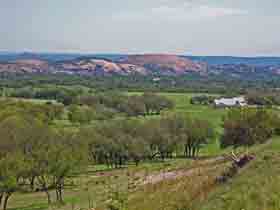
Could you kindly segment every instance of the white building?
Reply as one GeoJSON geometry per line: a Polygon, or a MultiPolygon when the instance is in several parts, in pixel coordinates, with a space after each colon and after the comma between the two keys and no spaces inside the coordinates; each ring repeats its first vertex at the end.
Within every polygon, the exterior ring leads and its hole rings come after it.
{"type": "Polygon", "coordinates": [[[154,78],[153,77],[153,82],[159,82],[161,79],[158,77],[154,78]]]}
{"type": "Polygon", "coordinates": [[[241,106],[245,106],[247,105],[246,101],[244,97],[236,97],[232,98],[227,98],[215,99],[214,102],[215,106],[222,107],[226,107],[241,106]]]}

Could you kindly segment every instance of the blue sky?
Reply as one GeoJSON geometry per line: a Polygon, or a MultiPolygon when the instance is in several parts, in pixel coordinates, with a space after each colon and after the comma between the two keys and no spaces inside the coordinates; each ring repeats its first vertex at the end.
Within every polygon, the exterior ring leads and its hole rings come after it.
{"type": "Polygon", "coordinates": [[[63,52],[104,53],[169,53],[203,55],[229,55],[252,56],[262,55],[271,56],[280,56],[280,0],[274,0],[144,0],[0,0],[0,50],[15,51],[40,51],[63,52]]]}

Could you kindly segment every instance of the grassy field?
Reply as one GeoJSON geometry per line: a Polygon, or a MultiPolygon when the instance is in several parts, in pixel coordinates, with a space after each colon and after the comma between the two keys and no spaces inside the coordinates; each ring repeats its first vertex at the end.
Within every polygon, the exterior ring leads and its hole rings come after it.
{"type": "MultiPolygon", "coordinates": [[[[46,196],[43,192],[35,193],[20,193],[15,195],[11,198],[10,205],[11,209],[18,210],[41,210],[52,209],[67,210],[73,207],[80,209],[88,209],[94,207],[98,207],[103,210],[106,206],[106,204],[114,193],[119,193],[127,197],[129,193],[128,187],[131,183],[133,185],[135,190],[137,185],[143,182],[146,177],[152,174],[159,173],[164,170],[170,171],[189,166],[195,163],[191,160],[175,159],[173,160],[168,160],[164,162],[154,162],[142,164],[138,167],[130,165],[122,169],[109,170],[104,166],[90,166],[87,170],[80,174],[74,176],[73,182],[67,184],[67,186],[64,192],[66,205],[61,206],[53,205],[48,208],[47,203],[46,196]]],[[[52,197],[55,198],[55,193],[52,191],[52,197]]]]}
{"type": "Polygon", "coordinates": [[[16,101],[20,101],[27,102],[35,104],[47,104],[45,103],[60,104],[55,100],[51,100],[37,99],[33,99],[17,98],[10,98],[12,97],[8,98],[16,101]]]}
{"type": "MultiPolygon", "coordinates": [[[[226,112],[226,110],[218,109],[208,106],[190,105],[190,98],[195,94],[177,93],[160,93],[175,102],[175,109],[162,114],[176,113],[184,115],[190,115],[199,118],[208,120],[215,128],[217,132],[217,138],[203,149],[201,155],[213,156],[213,158],[193,160],[187,159],[173,159],[162,162],[151,162],[143,163],[138,166],[130,165],[122,169],[114,170],[110,170],[102,165],[89,166],[88,169],[80,174],[75,174],[73,181],[67,183],[64,193],[65,205],[59,207],[55,204],[48,206],[45,194],[41,192],[35,193],[18,193],[12,196],[10,203],[10,208],[14,210],[74,210],[83,209],[88,210],[92,208],[99,210],[103,210],[108,204],[116,202],[124,209],[129,210],[226,210],[280,210],[280,204],[279,194],[280,184],[280,156],[278,151],[280,150],[280,138],[275,138],[268,144],[254,147],[251,151],[259,154],[256,159],[241,171],[236,177],[225,184],[217,185],[215,182],[216,177],[218,176],[229,167],[230,163],[224,159],[218,156],[228,151],[220,150],[218,139],[222,131],[221,125],[222,121],[222,117],[226,112]]],[[[55,197],[54,192],[52,192],[52,197],[55,197]]],[[[142,94],[140,93],[128,93],[131,94],[142,94]]]]}
{"type": "MultiPolygon", "coordinates": [[[[190,101],[193,96],[201,95],[205,95],[206,94],[202,94],[194,93],[196,94],[188,93],[159,93],[159,95],[165,96],[173,101],[175,105],[174,109],[168,112],[183,114],[181,115],[190,115],[198,118],[207,120],[211,123],[219,130],[222,118],[226,111],[223,109],[217,109],[211,106],[195,105],[190,104],[190,101]]],[[[143,93],[139,92],[130,92],[127,94],[132,95],[140,95],[143,93]]],[[[219,95],[215,95],[213,96],[217,96],[219,95]]]]}
{"type": "Polygon", "coordinates": [[[214,127],[216,132],[217,132],[217,138],[206,147],[208,148],[203,148],[202,153],[204,155],[216,155],[220,152],[219,137],[222,132],[221,123],[222,125],[222,118],[225,114],[227,110],[221,109],[217,109],[211,106],[194,105],[190,104],[190,99],[194,96],[200,94],[183,94],[177,93],[173,94],[167,93],[163,93],[161,94],[171,99],[175,102],[175,107],[174,112],[177,113],[184,115],[188,115],[197,118],[209,121],[213,126],[214,127]]]}

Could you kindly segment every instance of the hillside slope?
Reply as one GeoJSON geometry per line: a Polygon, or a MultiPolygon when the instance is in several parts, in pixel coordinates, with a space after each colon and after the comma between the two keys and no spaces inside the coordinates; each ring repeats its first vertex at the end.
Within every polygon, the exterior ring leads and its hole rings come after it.
{"type": "Polygon", "coordinates": [[[0,62],[0,72],[35,73],[41,72],[56,73],[80,74],[87,75],[112,75],[110,74],[125,75],[137,74],[144,75],[150,74],[167,75],[181,75],[190,72],[196,72],[200,73],[205,72],[207,68],[205,63],[194,62],[189,59],[174,55],[131,55],[113,60],[107,58],[95,57],[81,57],[69,60],[56,61],[54,62],[37,58],[38,57],[30,58],[20,58],[12,61],[0,62]]]}
{"type": "Polygon", "coordinates": [[[46,61],[39,59],[19,59],[12,62],[1,62],[0,65],[0,72],[4,72],[21,73],[35,73],[42,72],[51,71],[52,69],[51,65],[46,61]]]}
{"type": "MultiPolygon", "coordinates": [[[[131,195],[129,201],[129,210],[139,210],[143,209],[148,210],[166,209],[171,210],[258,210],[280,210],[280,157],[279,153],[280,149],[280,137],[276,137],[270,143],[262,145],[257,145],[250,149],[250,153],[255,155],[256,159],[243,168],[231,179],[224,183],[218,184],[215,180],[230,166],[230,162],[215,161],[211,164],[206,160],[207,164],[203,164],[196,173],[192,170],[188,170],[184,173],[180,173],[180,170],[171,171],[167,170],[159,178],[157,175],[153,176],[156,182],[150,182],[141,190],[131,195]]],[[[195,166],[199,166],[198,161],[195,166]]]]}
{"type": "Polygon", "coordinates": [[[155,54],[147,55],[149,54],[145,55],[131,55],[127,56],[127,58],[122,60],[122,62],[132,63],[133,64],[142,66],[153,72],[154,71],[161,72],[159,73],[166,74],[174,74],[179,75],[184,74],[188,72],[205,72],[207,68],[206,64],[201,62],[195,62],[190,59],[182,57],[175,55],[169,55],[155,54]]]}
{"type": "Polygon", "coordinates": [[[88,55],[83,56],[78,54],[71,55],[55,54],[28,54],[9,55],[0,55],[0,72],[25,73],[50,73],[54,74],[59,73],[70,74],[87,75],[91,76],[98,75],[132,75],[136,74],[145,75],[168,76],[180,76],[192,73],[203,76],[220,76],[223,78],[255,79],[271,78],[280,75],[280,59],[276,58],[245,58],[223,57],[214,57],[184,56],[168,54],[152,54],[130,55],[88,55]]]}
{"type": "Polygon", "coordinates": [[[280,137],[273,139],[272,143],[266,145],[256,153],[256,159],[238,175],[228,183],[223,184],[210,193],[204,201],[199,203],[199,210],[242,210],[240,209],[249,210],[280,210],[280,153],[279,155],[280,148],[280,137]]]}

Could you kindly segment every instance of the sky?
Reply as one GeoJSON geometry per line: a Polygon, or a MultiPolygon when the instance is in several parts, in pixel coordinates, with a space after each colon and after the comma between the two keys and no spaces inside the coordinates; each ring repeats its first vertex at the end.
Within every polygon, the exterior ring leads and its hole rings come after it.
{"type": "Polygon", "coordinates": [[[194,55],[224,55],[247,56],[280,56],[280,0],[275,0],[0,0],[0,51],[64,52],[95,53],[164,53],[194,55]]]}

